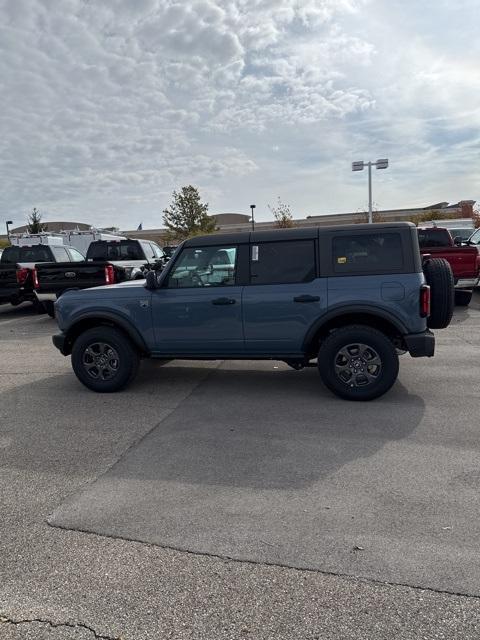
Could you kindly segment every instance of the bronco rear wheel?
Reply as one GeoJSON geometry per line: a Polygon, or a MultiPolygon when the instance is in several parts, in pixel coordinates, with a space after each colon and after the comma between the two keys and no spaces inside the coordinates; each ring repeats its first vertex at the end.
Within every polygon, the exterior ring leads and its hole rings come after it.
{"type": "Polygon", "coordinates": [[[120,331],[112,327],[100,326],[86,331],[75,340],[72,350],[72,367],[78,379],[89,389],[99,392],[114,392],[125,388],[133,379],[137,371],[139,363],[139,354],[128,338],[120,331]]]}
{"type": "Polygon", "coordinates": [[[318,355],[318,366],[320,375],[325,385],[333,392],[340,397],[351,400],[372,400],[382,395],[391,388],[398,376],[399,362],[395,347],[389,338],[376,329],[361,325],[353,325],[338,329],[328,336],[321,344],[318,355]]]}

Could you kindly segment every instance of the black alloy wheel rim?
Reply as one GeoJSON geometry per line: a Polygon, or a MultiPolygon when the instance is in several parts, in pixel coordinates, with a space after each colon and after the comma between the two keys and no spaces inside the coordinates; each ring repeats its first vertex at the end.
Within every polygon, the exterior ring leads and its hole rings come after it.
{"type": "Polygon", "coordinates": [[[88,345],[83,352],[82,363],[87,375],[93,379],[106,381],[112,379],[118,372],[120,364],[120,359],[116,350],[110,344],[103,342],[95,342],[88,345]]]}
{"type": "Polygon", "coordinates": [[[336,377],[344,384],[351,388],[366,388],[376,383],[380,377],[382,370],[382,361],[377,351],[372,347],[363,343],[352,343],[342,347],[337,353],[334,360],[334,369],[336,377]]]}

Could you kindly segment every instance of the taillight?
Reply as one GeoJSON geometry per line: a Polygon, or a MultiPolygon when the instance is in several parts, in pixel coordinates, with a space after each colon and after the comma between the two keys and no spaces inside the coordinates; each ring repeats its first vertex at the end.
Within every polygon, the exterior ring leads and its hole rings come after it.
{"type": "Polygon", "coordinates": [[[107,285],[116,283],[115,282],[115,273],[113,265],[106,265],[105,268],[105,281],[107,285]]]}
{"type": "Polygon", "coordinates": [[[16,270],[16,275],[17,283],[20,285],[24,285],[28,277],[29,269],[27,268],[20,268],[16,270]]]}
{"type": "Polygon", "coordinates": [[[431,293],[430,286],[426,285],[423,285],[420,290],[420,317],[429,317],[431,310],[431,293]]]}
{"type": "Polygon", "coordinates": [[[35,267],[32,271],[33,285],[35,289],[39,289],[40,285],[39,286],[38,272],[36,268],[35,267]]]}

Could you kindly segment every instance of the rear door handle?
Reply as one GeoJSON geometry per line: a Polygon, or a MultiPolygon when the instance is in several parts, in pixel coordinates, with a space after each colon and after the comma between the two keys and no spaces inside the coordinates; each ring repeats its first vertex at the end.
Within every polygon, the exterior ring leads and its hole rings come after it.
{"type": "Polygon", "coordinates": [[[305,295],[302,295],[294,297],[294,302],[305,303],[312,302],[316,302],[320,301],[320,297],[319,296],[305,295]]]}
{"type": "Polygon", "coordinates": [[[225,297],[221,297],[212,300],[212,304],[217,305],[230,305],[235,304],[236,300],[234,299],[229,298],[225,297]]]}

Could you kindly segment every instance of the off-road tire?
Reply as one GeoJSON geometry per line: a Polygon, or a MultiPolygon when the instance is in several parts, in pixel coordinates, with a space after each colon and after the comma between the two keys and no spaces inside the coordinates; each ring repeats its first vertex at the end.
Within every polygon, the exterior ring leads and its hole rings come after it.
{"type": "Polygon", "coordinates": [[[97,392],[106,393],[119,391],[125,388],[133,379],[137,372],[140,358],[137,350],[128,337],[116,328],[100,326],[88,330],[81,334],[74,342],[71,355],[72,367],[78,379],[88,388],[97,392]],[[114,362],[117,362],[116,370],[109,379],[104,379],[101,373],[97,378],[92,377],[93,368],[91,362],[86,363],[85,360],[91,358],[87,352],[87,348],[94,349],[93,353],[105,353],[108,361],[106,367],[111,370],[114,362]],[[111,349],[100,350],[94,345],[105,345],[111,349]],[[108,355],[113,353],[118,357],[109,359],[108,355]]]}
{"type": "MultiPolygon", "coordinates": [[[[363,401],[372,400],[381,396],[390,389],[398,377],[399,361],[395,346],[389,338],[379,330],[363,325],[352,325],[337,329],[321,342],[318,354],[318,367],[321,378],[326,387],[338,396],[345,399],[357,401],[363,401]],[[380,369],[376,379],[363,386],[354,386],[352,380],[346,381],[340,378],[338,372],[338,365],[341,351],[351,347],[356,344],[366,346],[370,352],[376,354],[380,362],[380,369]]],[[[354,381],[362,378],[362,373],[358,372],[354,381]]]]}
{"type": "Polygon", "coordinates": [[[439,258],[432,258],[425,261],[423,265],[423,269],[427,283],[430,287],[431,291],[431,313],[427,320],[428,327],[432,329],[441,329],[447,327],[451,321],[454,309],[454,283],[453,274],[450,265],[445,259],[439,258]]]}

